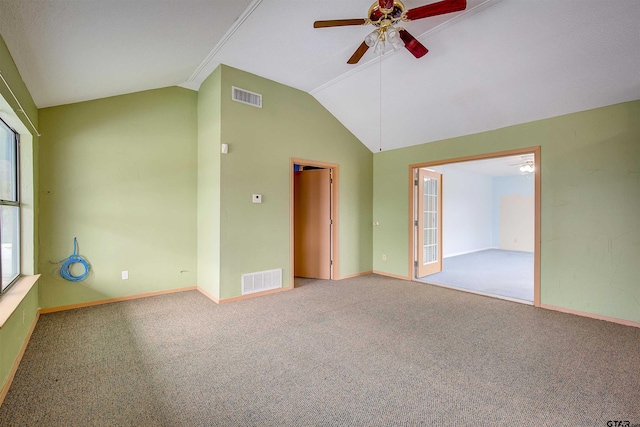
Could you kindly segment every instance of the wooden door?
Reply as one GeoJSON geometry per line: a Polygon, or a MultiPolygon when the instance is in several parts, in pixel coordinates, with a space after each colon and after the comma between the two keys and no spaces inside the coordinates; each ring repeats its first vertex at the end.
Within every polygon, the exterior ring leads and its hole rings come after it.
{"type": "Polygon", "coordinates": [[[417,184],[417,197],[418,201],[417,220],[417,266],[416,277],[422,277],[442,271],[442,175],[438,173],[419,168],[417,184]]]}
{"type": "Polygon", "coordinates": [[[330,169],[313,169],[294,172],[294,276],[322,279],[331,279],[331,176],[330,169]]]}

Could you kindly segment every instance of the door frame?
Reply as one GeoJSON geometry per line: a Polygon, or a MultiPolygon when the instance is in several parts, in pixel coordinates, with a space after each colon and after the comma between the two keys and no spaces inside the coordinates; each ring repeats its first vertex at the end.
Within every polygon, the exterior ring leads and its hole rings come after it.
{"type": "Polygon", "coordinates": [[[445,165],[455,163],[477,160],[481,160],[527,154],[533,154],[535,167],[534,176],[534,272],[534,298],[533,305],[540,308],[541,302],[540,275],[541,233],[541,146],[532,147],[453,158],[419,163],[409,165],[408,169],[409,199],[408,221],[409,227],[408,238],[409,244],[408,255],[409,263],[409,276],[411,281],[417,281],[414,265],[416,245],[414,230],[415,196],[414,193],[414,170],[422,168],[445,165]]]}
{"type": "Polygon", "coordinates": [[[290,286],[294,288],[294,195],[294,165],[309,166],[330,169],[331,173],[331,215],[332,219],[331,234],[331,258],[332,262],[330,270],[330,280],[338,280],[339,276],[338,235],[339,226],[338,215],[338,210],[339,172],[339,168],[338,164],[317,161],[297,158],[290,158],[289,170],[290,182],[290,195],[289,199],[290,207],[290,232],[290,286]]]}

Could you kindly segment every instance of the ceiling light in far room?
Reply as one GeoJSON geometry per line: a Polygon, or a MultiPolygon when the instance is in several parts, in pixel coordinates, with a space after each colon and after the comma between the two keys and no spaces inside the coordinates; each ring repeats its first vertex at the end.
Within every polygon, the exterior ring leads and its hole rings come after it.
{"type": "Polygon", "coordinates": [[[535,167],[533,163],[534,162],[527,162],[527,163],[519,167],[521,173],[525,174],[526,173],[531,173],[535,171],[535,167]]]}

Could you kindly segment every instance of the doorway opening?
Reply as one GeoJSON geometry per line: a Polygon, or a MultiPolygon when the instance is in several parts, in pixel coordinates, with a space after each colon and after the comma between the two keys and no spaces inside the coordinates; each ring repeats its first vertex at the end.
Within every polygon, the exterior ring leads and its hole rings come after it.
{"type": "Polygon", "coordinates": [[[410,221],[409,242],[410,276],[412,280],[528,304],[540,306],[540,146],[523,149],[410,165],[410,221]]]}
{"type": "Polygon", "coordinates": [[[290,283],[295,286],[296,278],[309,279],[335,280],[338,276],[338,165],[330,163],[302,159],[290,158],[290,283]]]}

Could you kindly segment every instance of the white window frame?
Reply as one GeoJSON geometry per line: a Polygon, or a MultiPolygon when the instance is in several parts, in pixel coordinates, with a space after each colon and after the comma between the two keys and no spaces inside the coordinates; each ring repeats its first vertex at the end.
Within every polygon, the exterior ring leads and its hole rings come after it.
{"type": "MultiPolygon", "coordinates": [[[[7,123],[0,118],[0,125],[8,131],[13,134],[14,153],[13,160],[15,163],[12,168],[13,173],[16,175],[12,177],[15,187],[13,190],[15,197],[10,200],[0,199],[0,206],[10,206],[18,208],[17,222],[14,226],[14,230],[17,230],[17,243],[17,247],[12,247],[13,256],[17,257],[17,271],[8,284],[4,287],[0,286],[0,297],[8,292],[9,289],[17,282],[21,275],[21,234],[19,230],[21,226],[20,221],[20,195],[21,191],[20,184],[20,134],[7,123]]],[[[0,223],[0,242],[5,229],[4,224],[0,223]]],[[[4,276],[2,265],[0,262],[0,275],[4,276]]]]}

